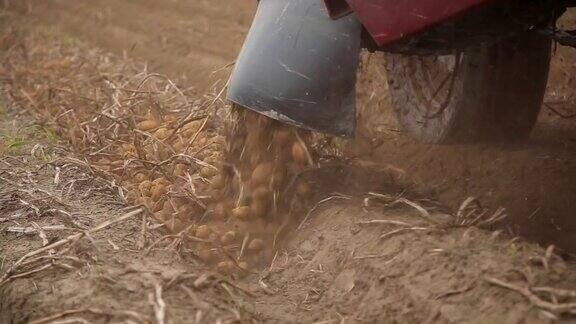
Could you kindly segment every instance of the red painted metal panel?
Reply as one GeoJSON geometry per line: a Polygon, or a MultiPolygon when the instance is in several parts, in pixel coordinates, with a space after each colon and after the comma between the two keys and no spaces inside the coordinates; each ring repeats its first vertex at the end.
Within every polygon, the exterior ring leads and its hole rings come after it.
{"type": "MultiPolygon", "coordinates": [[[[506,0],[346,0],[361,22],[373,37],[378,45],[384,45],[424,30],[429,27],[433,26],[468,10],[483,4],[506,0]]],[[[338,2],[338,0],[328,0],[331,2],[338,2]]]]}

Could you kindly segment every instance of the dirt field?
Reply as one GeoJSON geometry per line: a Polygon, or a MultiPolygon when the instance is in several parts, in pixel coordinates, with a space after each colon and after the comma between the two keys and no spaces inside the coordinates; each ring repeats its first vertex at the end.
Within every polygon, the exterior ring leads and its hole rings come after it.
{"type": "Polygon", "coordinates": [[[224,74],[210,76],[211,72],[234,61],[249,26],[256,5],[256,1],[222,1],[217,3],[207,0],[184,1],[180,0],[163,1],[143,0],[116,1],[112,0],[82,1],[56,0],[58,1],[30,1],[30,14],[40,23],[59,28],[75,37],[111,51],[119,55],[126,55],[148,63],[151,70],[162,72],[178,78],[183,76],[201,91],[206,90],[224,74]]]}
{"type": "MultiPolygon", "coordinates": [[[[8,11],[2,11],[3,44],[20,44],[1,48],[4,59],[0,74],[8,93],[2,105],[0,132],[9,153],[0,160],[0,274],[0,323],[70,323],[105,322],[132,323],[277,322],[374,322],[427,323],[464,322],[531,323],[574,319],[576,279],[571,253],[576,245],[576,222],[572,216],[576,206],[576,120],[565,119],[545,107],[533,135],[527,143],[494,145],[426,146],[416,144],[398,131],[387,105],[381,56],[364,55],[359,92],[362,112],[377,117],[348,149],[348,154],[376,163],[395,173],[360,175],[345,168],[336,170],[344,181],[324,185],[326,190],[342,193],[343,197],[320,205],[262,272],[256,271],[243,279],[219,275],[206,266],[175,237],[138,209],[126,207],[113,182],[79,161],[77,153],[44,128],[42,116],[27,114],[55,97],[35,97],[42,84],[20,80],[18,76],[51,76],[32,67],[63,68],[61,74],[53,73],[54,83],[65,77],[68,82],[98,87],[106,80],[130,80],[141,74],[160,72],[186,86],[185,96],[189,102],[203,101],[207,91],[222,88],[227,71],[212,72],[234,61],[256,5],[251,1],[209,1],[97,0],[85,1],[49,0],[12,3],[8,11]],[[79,62],[86,57],[99,57],[97,80],[79,80],[64,62],[79,62]],[[39,31],[45,36],[38,39],[47,50],[41,53],[8,37],[39,31]],[[457,209],[470,195],[479,198],[488,216],[472,220],[477,213],[457,209]],[[506,223],[488,221],[499,214],[499,206],[508,209],[506,223]],[[407,203],[393,199],[406,190],[406,183],[411,183],[407,203]],[[518,233],[543,244],[539,246],[513,238],[518,233]],[[146,72],[132,70],[133,62],[147,62],[146,72]],[[5,59],[34,57],[29,65],[5,59]],[[72,191],[71,182],[91,180],[72,191]],[[357,177],[374,180],[359,185],[357,177]],[[385,196],[371,196],[366,193],[375,191],[385,196]],[[36,253],[18,262],[23,254],[36,253]]],[[[560,48],[556,54],[546,103],[567,115],[575,113],[573,93],[576,53],[560,48]]]]}
{"type": "MultiPolygon", "coordinates": [[[[404,170],[409,176],[430,190],[446,204],[454,208],[467,196],[477,196],[485,205],[506,207],[514,217],[509,229],[546,244],[551,243],[571,251],[576,245],[576,222],[573,216],[576,205],[575,174],[576,130],[575,119],[564,119],[545,107],[530,141],[520,144],[444,146],[418,145],[398,132],[386,100],[385,83],[381,59],[377,53],[370,56],[363,68],[360,93],[361,108],[382,116],[380,125],[374,125],[380,132],[375,150],[367,157],[364,149],[363,157],[404,170]]],[[[225,72],[210,76],[211,72],[235,60],[255,7],[254,1],[169,1],[161,3],[150,0],[117,1],[109,0],[83,1],[49,0],[30,2],[31,15],[41,23],[60,28],[74,36],[119,54],[124,54],[149,63],[151,69],[175,76],[182,74],[199,90],[209,89],[216,82],[225,78],[225,72]]],[[[547,102],[566,115],[574,114],[574,101],[573,95],[576,52],[563,48],[558,48],[555,56],[547,102]]]]}

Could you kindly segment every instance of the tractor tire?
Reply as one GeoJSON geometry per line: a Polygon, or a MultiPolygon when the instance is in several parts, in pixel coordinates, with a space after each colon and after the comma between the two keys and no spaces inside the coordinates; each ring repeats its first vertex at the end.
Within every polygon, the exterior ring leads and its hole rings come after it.
{"type": "Polygon", "coordinates": [[[537,119],[542,103],[547,83],[551,54],[551,39],[534,33],[529,32],[495,43],[481,45],[453,55],[435,56],[412,56],[396,54],[386,54],[386,66],[391,102],[394,108],[399,122],[403,129],[419,141],[436,144],[487,141],[498,142],[524,139],[529,135],[537,119]]]}

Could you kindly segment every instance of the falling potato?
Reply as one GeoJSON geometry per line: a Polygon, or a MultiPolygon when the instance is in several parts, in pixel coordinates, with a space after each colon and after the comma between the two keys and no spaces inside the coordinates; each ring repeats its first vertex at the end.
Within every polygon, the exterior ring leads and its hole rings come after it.
{"type": "Polygon", "coordinates": [[[254,185],[260,185],[265,184],[269,181],[271,176],[272,176],[274,170],[274,166],[273,163],[269,162],[267,163],[262,163],[257,166],[254,170],[252,174],[251,180],[254,185]]]}
{"type": "Polygon", "coordinates": [[[297,163],[301,164],[305,164],[309,161],[308,160],[306,149],[299,141],[296,141],[292,146],[292,157],[297,163]]]}
{"type": "Polygon", "coordinates": [[[251,241],[248,246],[248,250],[254,252],[258,252],[262,250],[265,246],[264,240],[256,238],[251,241]]]}
{"type": "Polygon", "coordinates": [[[250,218],[250,207],[248,206],[243,206],[233,209],[232,213],[233,217],[234,217],[241,220],[246,220],[250,218]]]}
{"type": "Polygon", "coordinates": [[[229,211],[229,207],[226,202],[218,202],[214,208],[214,217],[219,220],[225,220],[228,216],[229,211]]]}
{"type": "Polygon", "coordinates": [[[225,176],[221,174],[217,175],[212,179],[212,181],[210,187],[215,190],[219,190],[224,188],[225,187],[226,181],[225,176]]]}
{"type": "Polygon", "coordinates": [[[259,200],[263,200],[269,198],[271,194],[270,190],[267,188],[263,186],[260,186],[253,190],[252,195],[253,199],[259,200]]]}
{"type": "Polygon", "coordinates": [[[256,199],[251,202],[250,207],[250,213],[252,217],[261,218],[265,216],[266,215],[268,203],[264,200],[256,200],[256,199]]]}

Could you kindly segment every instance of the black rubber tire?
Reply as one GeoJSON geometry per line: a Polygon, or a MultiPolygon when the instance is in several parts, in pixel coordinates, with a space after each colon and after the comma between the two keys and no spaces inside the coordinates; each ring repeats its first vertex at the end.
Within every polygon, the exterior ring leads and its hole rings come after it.
{"type": "Polygon", "coordinates": [[[532,33],[525,33],[514,38],[494,44],[480,46],[455,55],[436,57],[409,56],[396,54],[386,54],[386,65],[391,101],[400,124],[410,135],[423,142],[430,143],[455,143],[485,141],[506,141],[523,139],[527,137],[535,124],[541,107],[547,83],[551,54],[551,42],[549,38],[532,33]],[[429,69],[425,68],[424,64],[440,67],[442,60],[452,60],[452,73],[447,73],[449,80],[432,75],[429,69]],[[442,83],[445,89],[442,98],[438,98],[437,90],[442,83]]]}

